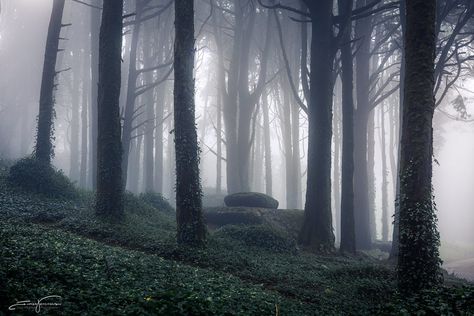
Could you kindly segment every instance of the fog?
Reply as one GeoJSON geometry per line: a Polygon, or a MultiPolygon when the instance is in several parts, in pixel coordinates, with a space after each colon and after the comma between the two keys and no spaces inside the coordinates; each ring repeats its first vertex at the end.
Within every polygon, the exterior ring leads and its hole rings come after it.
{"type": "MultiPolygon", "coordinates": [[[[34,146],[45,45],[52,4],[52,0],[2,0],[0,23],[0,157],[4,159],[17,159],[32,154],[34,146]]],[[[472,72],[466,71],[442,99],[435,114],[434,191],[438,214],[438,223],[442,244],[442,256],[447,260],[474,257],[474,163],[474,122],[470,114],[474,114],[474,80],[472,72]],[[452,104],[458,96],[463,97],[466,112],[462,115],[452,104]]],[[[54,165],[79,184],[79,178],[73,171],[79,162],[80,149],[72,152],[71,147],[81,143],[72,139],[73,120],[80,120],[78,107],[90,109],[90,83],[75,82],[74,76],[90,76],[90,7],[68,0],[63,17],[63,24],[72,23],[61,31],[60,49],[56,68],[58,72],[55,96],[54,145],[54,165]]],[[[218,19],[209,19],[210,7],[205,1],[197,1],[196,10],[196,47],[196,120],[201,152],[201,177],[205,195],[216,194],[217,178],[217,107],[221,98],[218,94],[218,50],[213,33],[213,23],[222,23],[221,37],[226,65],[231,57],[231,38],[227,33],[234,23],[224,20],[230,17],[221,13],[218,19]]],[[[291,110],[286,110],[284,105],[299,106],[286,82],[287,75],[277,32],[266,33],[266,9],[259,7],[253,31],[245,36],[250,37],[248,86],[250,93],[257,89],[265,46],[265,38],[272,37],[268,54],[267,77],[268,90],[263,95],[268,95],[269,121],[273,187],[272,194],[280,203],[280,208],[288,208],[286,192],[288,188],[284,128],[291,110]]],[[[373,110],[374,176],[374,203],[376,239],[382,240],[383,176],[386,175],[389,223],[395,210],[396,172],[390,164],[390,156],[397,158],[398,142],[398,113],[399,95],[397,91],[373,110]],[[382,163],[382,138],[385,138],[386,170],[382,163]],[[381,132],[383,119],[385,132],[381,132]]],[[[163,107],[162,138],[163,153],[162,194],[172,202],[174,199],[174,185],[173,142],[169,132],[173,130],[171,117],[167,117],[172,108],[172,75],[156,89],[154,99],[163,107]]],[[[263,100],[259,98],[257,107],[251,116],[255,128],[250,151],[250,190],[265,193],[265,169],[263,100]]],[[[131,146],[127,189],[135,193],[146,192],[143,145],[137,145],[136,139],[142,140],[143,131],[139,127],[131,146]]],[[[300,38],[291,34],[299,33],[300,23],[290,20],[296,16],[280,11],[279,16],[290,65],[294,69],[295,81],[300,81],[298,72],[300,38]]],[[[337,78],[334,90],[333,151],[333,189],[340,185],[340,163],[341,129],[340,82],[337,78]]],[[[306,193],[307,147],[308,124],[306,113],[300,109],[298,113],[300,177],[299,208],[303,207],[306,193]]],[[[157,41],[172,41],[170,9],[145,27],[152,28],[157,41]]],[[[123,109],[125,105],[130,45],[133,27],[127,26],[124,33],[121,100],[123,109]]],[[[399,69],[399,55],[395,53],[389,60],[394,65],[383,76],[388,76],[399,69]]],[[[337,228],[337,210],[341,202],[333,195],[333,223],[337,228]]],[[[221,170],[222,192],[226,189],[226,163],[224,156],[221,170]]],[[[90,157],[88,153],[86,189],[92,187],[90,157]]],[[[134,1],[126,1],[127,13],[134,13],[134,1]]],[[[143,68],[143,53],[138,53],[138,69],[143,68]]],[[[136,125],[147,121],[143,112],[137,119],[136,125]]],[[[298,85],[298,95],[304,100],[303,86],[298,85]]],[[[136,107],[147,102],[141,97],[136,100],[136,107]]],[[[87,134],[87,148],[90,153],[91,135],[87,134]]],[[[155,80],[163,75],[161,70],[154,73],[155,80]]],[[[384,91],[396,84],[397,75],[384,91]]],[[[376,43],[376,32],[373,33],[372,46],[376,43]]],[[[73,132],[80,136],[83,126],[73,132]]],[[[394,229],[389,225],[389,241],[394,229]]],[[[221,126],[225,140],[224,119],[221,126]]],[[[382,57],[371,68],[376,69],[382,57]]],[[[229,7],[224,0],[221,5],[229,7]]],[[[468,45],[468,54],[473,54],[468,45]]],[[[466,68],[473,67],[466,62],[466,68]]],[[[277,29],[273,23],[271,29],[277,29]]]]}

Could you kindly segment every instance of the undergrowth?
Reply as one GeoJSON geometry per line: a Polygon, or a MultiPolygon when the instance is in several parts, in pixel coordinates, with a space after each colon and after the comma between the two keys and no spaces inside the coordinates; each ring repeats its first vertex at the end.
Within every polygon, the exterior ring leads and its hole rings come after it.
{"type": "Polygon", "coordinates": [[[431,300],[401,300],[395,291],[395,275],[393,267],[366,256],[347,257],[334,255],[320,256],[298,250],[291,235],[263,225],[239,226],[226,226],[210,234],[206,248],[197,249],[180,247],[175,242],[175,214],[159,196],[135,196],[128,193],[125,198],[125,216],[122,222],[111,223],[96,219],[93,210],[93,193],[76,190],[75,199],[53,198],[11,186],[7,180],[8,170],[0,167],[0,284],[7,285],[0,287],[1,311],[17,300],[38,298],[58,292],[63,298],[61,309],[47,311],[55,314],[119,314],[208,315],[272,315],[279,308],[281,315],[406,315],[414,313],[430,315],[443,314],[444,309],[433,309],[437,304],[454,306],[468,316],[472,305],[462,303],[472,299],[472,289],[447,288],[432,294],[431,300]]]}

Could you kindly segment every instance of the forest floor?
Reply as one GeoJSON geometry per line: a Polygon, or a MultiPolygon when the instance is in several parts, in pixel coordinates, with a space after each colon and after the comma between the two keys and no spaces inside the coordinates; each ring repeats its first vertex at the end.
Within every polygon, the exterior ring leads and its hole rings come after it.
{"type": "MultiPolygon", "coordinates": [[[[9,313],[8,308],[17,301],[38,299],[51,295],[61,295],[61,306],[51,307],[42,306],[40,312],[62,315],[90,315],[113,314],[136,315],[397,315],[407,315],[421,311],[428,313],[462,312],[466,315],[474,315],[474,289],[458,279],[450,279],[450,285],[408,301],[402,301],[396,292],[394,268],[390,264],[363,254],[354,257],[337,255],[322,256],[299,250],[291,236],[264,226],[226,226],[209,233],[207,247],[199,249],[180,247],[175,244],[175,214],[164,201],[126,194],[126,219],[115,223],[98,220],[94,215],[92,207],[93,195],[81,191],[75,199],[50,198],[11,187],[6,179],[7,168],[0,171],[0,289],[0,315],[9,313]]],[[[23,315],[35,312],[18,306],[16,311],[23,315]]]]}

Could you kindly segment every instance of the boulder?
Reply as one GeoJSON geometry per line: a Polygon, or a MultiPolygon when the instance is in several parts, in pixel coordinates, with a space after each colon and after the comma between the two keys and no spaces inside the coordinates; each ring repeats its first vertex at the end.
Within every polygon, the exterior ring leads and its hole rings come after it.
{"type": "Polygon", "coordinates": [[[249,207],[260,208],[277,209],[279,204],[277,200],[267,195],[262,193],[252,192],[243,192],[239,193],[236,193],[228,195],[224,198],[224,201],[227,207],[249,207]]]}

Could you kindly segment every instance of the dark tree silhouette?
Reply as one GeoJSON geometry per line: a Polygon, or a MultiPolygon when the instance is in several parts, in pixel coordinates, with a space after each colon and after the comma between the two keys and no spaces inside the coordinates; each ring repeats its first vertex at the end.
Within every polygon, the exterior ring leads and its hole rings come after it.
{"type": "MultiPolygon", "coordinates": [[[[100,10],[94,7],[90,7],[90,42],[91,72],[90,101],[91,105],[90,116],[90,160],[92,188],[96,190],[97,178],[97,138],[98,132],[97,119],[98,115],[97,111],[98,91],[99,49],[99,34],[100,30],[101,14],[100,10]]],[[[102,6],[102,0],[99,0],[95,3],[99,6],[102,6]]]]}
{"type": "Polygon", "coordinates": [[[56,62],[59,49],[60,34],[62,26],[62,18],[65,2],[65,0],[54,0],[48,31],[46,43],[40,95],[37,134],[35,150],[35,157],[38,161],[47,165],[51,164],[51,159],[53,155],[53,146],[52,142],[53,132],[54,106],[54,97],[56,70],[56,62]]]}
{"type": "Polygon", "coordinates": [[[181,244],[201,245],[205,242],[206,231],[202,216],[202,193],[199,174],[199,152],[195,122],[194,79],[193,75],[195,50],[194,45],[194,2],[187,0],[175,0],[175,33],[174,66],[175,79],[174,84],[174,127],[176,160],[176,205],[177,227],[177,241],[181,244]]]}
{"type": "Polygon", "coordinates": [[[98,109],[97,174],[96,211],[97,215],[103,215],[117,218],[123,215],[123,199],[122,170],[121,166],[122,154],[120,113],[119,100],[121,84],[121,65],[122,31],[123,23],[122,19],[123,5],[123,0],[103,0],[102,20],[100,29],[99,52],[99,72],[98,109]]]}
{"type": "Polygon", "coordinates": [[[439,251],[439,236],[437,232],[435,210],[432,193],[432,172],[433,138],[432,122],[435,108],[434,89],[434,80],[436,37],[435,29],[436,13],[436,0],[412,0],[406,2],[405,70],[403,120],[401,141],[400,170],[399,252],[398,261],[398,281],[400,292],[407,294],[434,286],[441,282],[439,251]]]}
{"type": "Polygon", "coordinates": [[[339,0],[339,14],[345,17],[342,27],[341,46],[341,60],[342,100],[343,128],[342,158],[341,201],[341,239],[340,250],[346,252],[355,253],[356,249],[355,239],[354,216],[354,116],[353,81],[353,64],[351,38],[352,28],[351,15],[353,0],[339,0]]]}
{"type": "Polygon", "coordinates": [[[306,4],[311,14],[312,24],[310,91],[310,100],[308,108],[308,122],[309,126],[308,137],[308,154],[307,187],[304,223],[299,235],[299,242],[303,245],[318,251],[332,251],[334,247],[334,235],[332,225],[331,202],[331,148],[332,126],[332,92],[333,84],[332,80],[333,70],[333,45],[332,18],[333,0],[325,0],[316,2],[305,0],[306,4]]]}

